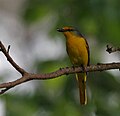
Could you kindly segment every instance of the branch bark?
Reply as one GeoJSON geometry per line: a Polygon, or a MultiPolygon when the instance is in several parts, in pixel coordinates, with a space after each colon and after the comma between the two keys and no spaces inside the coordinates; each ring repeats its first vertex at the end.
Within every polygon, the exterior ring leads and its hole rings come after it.
{"type": "Polygon", "coordinates": [[[6,49],[4,45],[3,45],[1,41],[0,43],[0,50],[6,57],[9,62],[22,76],[18,79],[14,81],[3,83],[0,84],[0,88],[1,88],[0,94],[2,94],[9,90],[10,89],[16,86],[31,80],[42,80],[56,78],[60,76],[65,75],[77,73],[80,72],[78,73],[85,72],[89,72],[102,71],[114,69],[120,69],[120,62],[116,63],[112,63],[102,64],[92,65],[85,67],[84,71],[82,67],[72,67],[60,68],[60,69],[50,73],[42,74],[35,74],[29,73],[22,68],[17,64],[15,62],[11,57],[9,54],[10,45],[6,51],[6,49]]]}

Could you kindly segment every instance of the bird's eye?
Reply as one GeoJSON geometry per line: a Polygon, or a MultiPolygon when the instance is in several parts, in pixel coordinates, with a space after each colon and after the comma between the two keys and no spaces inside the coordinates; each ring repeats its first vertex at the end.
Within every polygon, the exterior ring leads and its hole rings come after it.
{"type": "Polygon", "coordinates": [[[69,27],[68,31],[74,31],[74,29],[70,28],[69,27]]]}

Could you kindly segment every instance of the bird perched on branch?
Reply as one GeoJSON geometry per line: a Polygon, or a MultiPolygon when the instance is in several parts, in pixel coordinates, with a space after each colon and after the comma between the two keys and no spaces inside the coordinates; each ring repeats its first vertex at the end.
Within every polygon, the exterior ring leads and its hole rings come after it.
{"type": "MultiPolygon", "coordinates": [[[[72,27],[66,27],[68,26],[61,28],[57,29],[58,32],[62,32],[66,38],[66,49],[71,62],[73,65],[74,66],[82,66],[83,68],[84,71],[84,67],[89,65],[90,58],[89,57],[89,48],[88,44],[86,40],[83,36],[76,28],[72,27]]],[[[76,75],[78,82],[79,89],[80,99],[80,103],[83,105],[87,104],[86,86],[86,82],[87,74],[85,73],[77,73],[76,75]]]]}

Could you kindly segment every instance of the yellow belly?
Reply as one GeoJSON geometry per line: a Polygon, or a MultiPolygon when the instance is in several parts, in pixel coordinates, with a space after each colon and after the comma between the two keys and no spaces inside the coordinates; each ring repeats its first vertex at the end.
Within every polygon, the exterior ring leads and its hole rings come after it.
{"type": "Polygon", "coordinates": [[[75,37],[75,39],[73,36],[72,38],[68,38],[66,42],[67,51],[71,61],[73,65],[82,65],[87,66],[88,62],[88,54],[86,42],[83,38],[77,37],[79,38],[75,37]]]}

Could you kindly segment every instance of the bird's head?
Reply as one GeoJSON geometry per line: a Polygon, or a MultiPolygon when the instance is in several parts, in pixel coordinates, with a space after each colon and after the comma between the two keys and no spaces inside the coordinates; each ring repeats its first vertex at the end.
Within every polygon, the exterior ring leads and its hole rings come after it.
{"type": "Polygon", "coordinates": [[[66,26],[67,27],[59,28],[57,30],[58,32],[62,32],[66,37],[71,36],[79,36],[83,37],[81,33],[75,28],[74,27],[66,26]]]}

